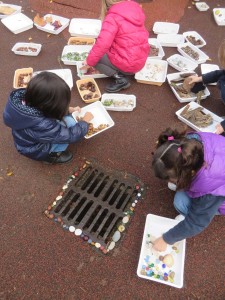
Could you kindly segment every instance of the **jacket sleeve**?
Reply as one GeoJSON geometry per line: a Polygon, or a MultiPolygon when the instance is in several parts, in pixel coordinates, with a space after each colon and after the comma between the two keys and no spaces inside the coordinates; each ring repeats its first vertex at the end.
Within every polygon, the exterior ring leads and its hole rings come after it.
{"type": "Polygon", "coordinates": [[[179,223],[174,227],[162,235],[165,242],[169,244],[173,244],[178,241],[180,241],[186,238],[194,236],[198,234],[204,230],[209,224],[212,220],[222,202],[224,201],[225,197],[223,196],[216,196],[208,194],[198,198],[193,198],[189,212],[185,219],[179,223]]]}
{"type": "Polygon", "coordinates": [[[214,83],[218,81],[220,78],[220,77],[225,75],[225,70],[217,70],[215,71],[209,72],[205,74],[202,75],[203,82],[206,84],[210,83],[214,83]]]}
{"type": "Polygon", "coordinates": [[[115,20],[111,15],[107,15],[103,22],[101,30],[96,42],[92,48],[87,58],[87,64],[91,66],[95,66],[102,57],[107,53],[111,46],[118,30],[118,25],[115,20]]]}

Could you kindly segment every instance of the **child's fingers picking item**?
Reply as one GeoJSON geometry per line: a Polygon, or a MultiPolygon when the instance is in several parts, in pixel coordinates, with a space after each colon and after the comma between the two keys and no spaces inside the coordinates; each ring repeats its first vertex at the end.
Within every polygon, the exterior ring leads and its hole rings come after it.
{"type": "Polygon", "coordinates": [[[162,237],[161,237],[157,239],[153,242],[153,249],[160,252],[165,251],[167,247],[167,243],[164,241],[162,237]]]}

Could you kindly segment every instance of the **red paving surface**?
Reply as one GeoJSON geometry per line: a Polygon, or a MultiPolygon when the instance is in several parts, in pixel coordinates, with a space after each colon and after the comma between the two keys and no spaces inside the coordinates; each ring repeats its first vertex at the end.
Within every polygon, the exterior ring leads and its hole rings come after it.
{"type": "MultiPolygon", "coordinates": [[[[89,140],[84,140],[70,147],[75,157],[72,163],[64,166],[50,166],[30,160],[19,155],[14,148],[10,130],[0,123],[2,136],[0,145],[1,159],[0,177],[1,191],[0,233],[1,237],[1,262],[0,299],[147,299],[224,299],[224,242],[222,238],[224,218],[216,217],[207,229],[199,235],[187,240],[184,280],[184,287],[179,289],[139,278],[136,274],[146,214],[151,213],[171,218],[177,216],[172,204],[173,192],[168,190],[165,183],[154,178],[151,169],[151,153],[154,149],[157,136],[166,126],[181,125],[174,113],[183,106],[176,100],[166,82],[161,87],[139,84],[132,78],[132,85],[126,93],[137,95],[137,107],[133,112],[127,113],[109,112],[116,125],[111,129],[89,140]],[[141,178],[149,187],[145,200],[139,204],[128,230],[120,244],[109,256],[101,256],[79,239],[64,231],[44,216],[43,212],[56,196],[67,178],[84,159],[94,157],[107,167],[125,171],[141,178]]],[[[49,36],[35,28],[15,36],[0,23],[1,49],[1,95],[0,108],[2,112],[11,89],[15,69],[26,67],[33,67],[35,71],[61,68],[58,59],[69,36],[67,29],[58,36],[49,36]],[[44,44],[38,57],[17,56],[10,50],[16,42],[27,42],[31,37],[33,42],[44,44]]],[[[207,43],[203,49],[212,59],[211,63],[218,64],[217,49],[224,36],[224,27],[217,26],[213,18],[212,9],[217,6],[224,7],[224,0],[207,2],[211,9],[206,12],[198,12],[190,1],[169,0],[156,0],[142,5],[148,18],[146,23],[152,37],[152,24],[156,21],[165,21],[178,22],[180,26],[180,33],[190,30],[195,30],[203,36],[207,43]]],[[[60,1],[71,6],[64,6],[46,1],[25,1],[14,1],[14,4],[22,5],[24,13],[33,19],[35,12],[46,13],[52,12],[69,17],[85,17],[96,18],[99,13],[99,1],[60,1]]],[[[216,86],[209,86],[211,95],[201,103],[218,115],[224,115],[225,111],[216,86]]],[[[72,91],[73,104],[84,106],[75,86],[72,91]]],[[[110,79],[98,79],[97,82],[102,92],[110,79]]],[[[166,58],[177,52],[175,48],[164,48],[166,58]]],[[[74,84],[77,79],[75,66],[65,66],[73,71],[74,84]]],[[[177,72],[169,66],[168,73],[177,72]]]]}

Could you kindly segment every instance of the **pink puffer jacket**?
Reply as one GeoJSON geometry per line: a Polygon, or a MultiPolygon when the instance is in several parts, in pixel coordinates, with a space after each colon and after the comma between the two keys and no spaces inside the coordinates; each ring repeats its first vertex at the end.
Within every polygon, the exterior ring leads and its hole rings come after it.
{"type": "Polygon", "coordinates": [[[101,30],[96,42],[91,51],[87,59],[87,64],[91,66],[95,66],[103,55],[107,54],[112,64],[122,71],[131,73],[135,73],[142,69],[148,56],[150,49],[148,42],[149,34],[144,25],[145,19],[144,13],[139,4],[133,1],[124,1],[114,4],[109,10],[102,24],[101,30]]]}

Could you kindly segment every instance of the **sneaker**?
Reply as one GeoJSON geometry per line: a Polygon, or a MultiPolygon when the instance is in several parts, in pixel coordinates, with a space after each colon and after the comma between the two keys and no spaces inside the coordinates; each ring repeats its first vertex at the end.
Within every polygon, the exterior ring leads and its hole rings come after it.
{"type": "Polygon", "coordinates": [[[67,150],[66,150],[62,152],[54,152],[50,153],[48,157],[44,162],[44,163],[49,164],[61,164],[66,163],[72,160],[73,156],[73,154],[67,150]]]}
{"type": "Polygon", "coordinates": [[[186,217],[180,214],[179,215],[175,217],[175,221],[176,220],[180,222],[184,220],[185,218],[186,217]]]}
{"type": "Polygon", "coordinates": [[[114,75],[115,80],[114,83],[111,84],[107,86],[105,90],[109,93],[114,93],[120,91],[129,87],[130,85],[130,84],[129,80],[125,77],[121,75],[114,75]]]}
{"type": "Polygon", "coordinates": [[[168,188],[173,191],[176,191],[177,187],[176,184],[172,183],[173,182],[168,182],[168,188]]]}

